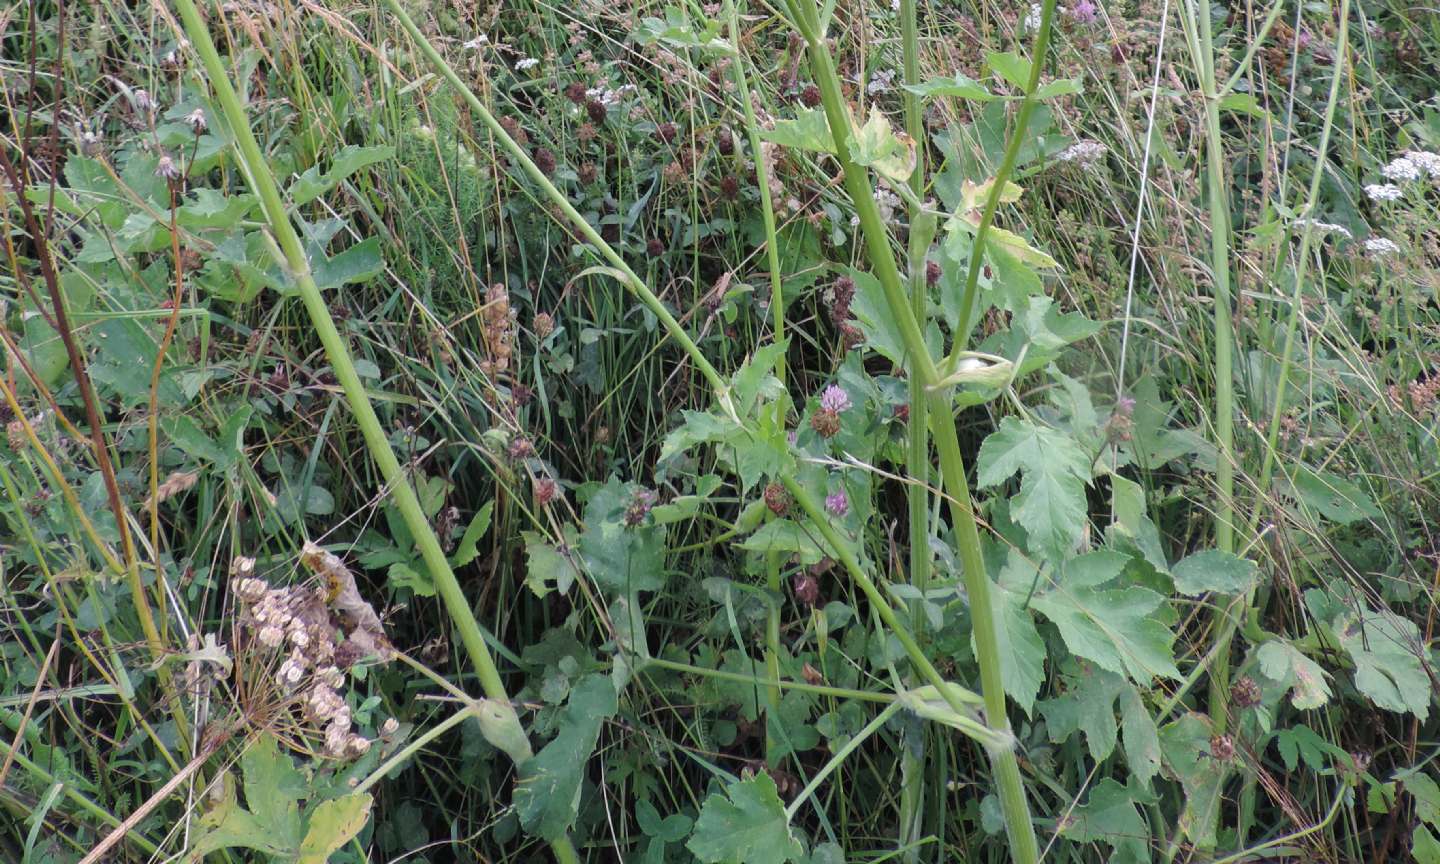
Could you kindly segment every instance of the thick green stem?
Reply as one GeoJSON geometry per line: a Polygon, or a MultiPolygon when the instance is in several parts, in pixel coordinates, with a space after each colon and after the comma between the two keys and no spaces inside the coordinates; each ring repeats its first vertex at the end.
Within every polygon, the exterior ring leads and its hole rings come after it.
{"type": "MultiPolygon", "coordinates": [[[[1294,269],[1294,283],[1281,358],[1281,362],[1267,434],[1265,451],[1257,484],[1255,497],[1245,537],[1255,538],[1265,498],[1268,493],[1275,464],[1279,437],[1299,320],[1303,309],[1302,294],[1314,230],[1308,223],[1302,229],[1300,245],[1294,269]]],[[[1339,20],[1333,54],[1335,58],[1315,164],[1302,214],[1308,219],[1318,201],[1338,99],[1341,80],[1347,57],[1349,0],[1341,0],[1339,20]]],[[[1248,842],[1248,832],[1253,825],[1256,800],[1256,779],[1254,773],[1247,773],[1243,781],[1237,828],[1237,847],[1243,849],[1248,842]]],[[[1241,619],[1255,610],[1263,610],[1265,599],[1261,594],[1260,606],[1256,607],[1256,589],[1252,588],[1235,614],[1226,620],[1217,641],[1218,646],[1229,646],[1241,619]]],[[[1268,30],[1283,3],[1278,3],[1264,26],[1268,30]]],[[[1236,79],[1232,76],[1228,89],[1236,79]]]]}
{"type": "MultiPolygon", "coordinates": [[[[1230,268],[1230,217],[1219,114],[1221,94],[1217,87],[1210,3],[1191,0],[1183,5],[1182,19],[1204,102],[1207,188],[1210,229],[1210,273],[1213,287],[1214,343],[1213,375],[1215,391],[1214,421],[1217,456],[1216,547],[1223,552],[1235,551],[1234,475],[1236,466],[1234,444],[1234,374],[1233,370],[1234,332],[1230,268]]],[[[1245,601],[1243,597],[1217,603],[1212,626],[1215,635],[1210,672],[1209,711],[1215,735],[1225,735],[1229,719],[1230,645],[1238,618],[1234,606],[1245,601]]],[[[1202,826],[1201,835],[1214,836],[1213,822],[1219,816],[1213,812],[1207,817],[1212,823],[1208,830],[1202,826]]]]}
{"type": "MultiPolygon", "coordinates": [[[[929,587],[931,566],[929,515],[930,460],[928,430],[926,421],[927,395],[918,376],[909,377],[906,467],[912,482],[906,486],[910,583],[923,593],[929,587]]],[[[909,266],[911,310],[917,321],[924,321],[927,309],[926,254],[936,231],[937,219],[917,205],[924,193],[926,151],[919,95],[905,88],[902,95],[906,132],[915,147],[915,164],[909,179],[910,188],[908,262],[909,266]]],[[[902,751],[899,846],[908,864],[918,861],[922,846],[916,842],[923,834],[922,815],[925,772],[924,752],[917,746],[905,746],[902,751]]],[[[920,82],[916,0],[901,0],[900,11],[905,85],[914,85],[920,82]]],[[[922,604],[916,604],[910,621],[918,634],[925,623],[922,604]]]]}
{"type": "MultiPolygon", "coordinates": [[[[1208,202],[1211,240],[1210,270],[1213,288],[1214,332],[1215,441],[1218,451],[1217,458],[1216,547],[1224,552],[1235,551],[1234,477],[1235,469],[1234,432],[1233,318],[1230,267],[1230,219],[1219,116],[1219,96],[1216,83],[1211,16],[1208,1],[1198,8],[1194,2],[1185,4],[1186,33],[1201,86],[1205,115],[1208,202]]],[[[1209,708],[1216,735],[1224,734],[1228,721],[1230,657],[1229,640],[1233,635],[1235,613],[1230,603],[1217,604],[1213,626],[1218,642],[1211,670],[1209,708]]]]}
{"type": "MultiPolygon", "coordinates": [[[[783,342],[785,335],[785,311],[776,222],[769,186],[768,168],[761,152],[761,141],[740,45],[740,27],[734,0],[725,0],[725,10],[729,38],[736,51],[731,68],[742,106],[749,147],[754,161],[766,239],[766,251],[771,289],[770,301],[774,331],[772,337],[777,342],[783,342]]],[[[776,603],[768,612],[766,626],[766,673],[773,682],[780,679],[780,606],[776,603]]],[[[770,553],[765,562],[767,585],[777,598],[782,596],[780,553],[770,553]]],[[[781,693],[777,685],[767,688],[767,711],[778,710],[781,693]]],[[[775,372],[783,387],[787,377],[785,354],[777,356],[775,372]]],[[[771,740],[772,724],[767,723],[767,754],[774,751],[775,742],[771,740]]]]}
{"type": "Polygon", "coordinates": [[[994,176],[974,239],[961,300],[960,316],[951,353],[945,365],[952,369],[965,348],[975,312],[979,273],[983,262],[985,243],[1006,184],[1013,172],[1029,123],[1030,118],[1038,101],[1035,97],[1048,48],[1053,22],[1056,0],[1043,0],[1041,22],[1035,38],[1028,81],[1017,115],[1016,127],[1009,140],[999,168],[994,176]]]}
{"type": "MultiPolygon", "coordinates": [[[[249,120],[193,0],[175,0],[190,39],[205,68],[236,145],[240,165],[253,192],[259,197],[269,228],[285,259],[285,264],[362,433],[368,449],[412,535],[487,697],[504,703],[510,701],[478,623],[415,492],[403,470],[358,375],[347,346],[314,279],[302,243],[289,217],[268,163],[249,127],[249,120]]],[[[565,863],[579,859],[567,836],[551,843],[557,858],[565,863]]],[[[394,11],[408,24],[408,20],[397,6],[394,11]]]]}
{"type": "MultiPolygon", "coordinates": [[[[907,297],[867,172],[849,157],[850,118],[840,90],[840,84],[813,6],[804,0],[787,0],[787,7],[806,40],[813,76],[821,93],[836,157],[844,172],[845,184],[857,213],[874,273],[883,289],[889,311],[906,348],[909,371],[929,391],[938,381],[936,366],[925,345],[920,325],[907,297]]],[[[987,721],[995,731],[1009,732],[1005,693],[1000,679],[999,646],[992,609],[990,582],[985,570],[962,458],[951,412],[952,392],[948,388],[930,393],[929,413],[960,551],[973,622],[976,654],[980,669],[987,721]]],[[[1010,747],[990,751],[1014,861],[1030,864],[1038,860],[1038,849],[1015,753],[1010,747]]],[[[851,554],[844,548],[816,506],[796,483],[787,480],[787,486],[840,557],[846,567],[925,677],[940,677],[851,554]]]]}

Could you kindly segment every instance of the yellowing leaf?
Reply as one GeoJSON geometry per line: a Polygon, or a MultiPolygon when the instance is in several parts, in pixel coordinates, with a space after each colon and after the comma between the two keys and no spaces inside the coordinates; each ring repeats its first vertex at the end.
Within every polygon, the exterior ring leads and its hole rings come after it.
{"type": "MultiPolygon", "coordinates": [[[[963,180],[961,194],[962,200],[960,208],[961,213],[983,209],[995,185],[995,178],[991,178],[980,184],[976,184],[967,179],[963,180]]],[[[999,203],[1004,204],[1017,202],[1023,193],[1023,188],[1010,181],[1006,181],[1000,193],[999,203]]]]}
{"type": "Polygon", "coordinates": [[[320,803],[309,816],[307,832],[301,844],[296,864],[326,864],[331,854],[337,851],[363,828],[368,820],[373,798],[367,793],[359,793],[320,803]]]}

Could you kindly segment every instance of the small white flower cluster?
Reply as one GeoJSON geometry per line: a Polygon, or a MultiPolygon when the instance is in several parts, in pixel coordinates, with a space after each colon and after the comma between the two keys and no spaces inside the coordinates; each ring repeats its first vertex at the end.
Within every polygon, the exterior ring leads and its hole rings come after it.
{"type": "Polygon", "coordinates": [[[1108,151],[1108,147],[1102,143],[1094,141],[1082,141],[1072,145],[1059,153],[1056,157],[1060,162],[1073,163],[1084,168],[1094,167],[1105,155],[1108,151]]]}
{"type": "Polygon", "coordinates": [[[1402,154],[1402,158],[1406,159],[1431,178],[1440,178],[1440,155],[1432,152],[1411,150],[1402,154]]]}
{"type": "Polygon", "coordinates": [[[1409,159],[1401,157],[1393,160],[1381,169],[1381,174],[1389,180],[1402,182],[1418,180],[1421,175],[1419,167],[1409,159]]]}
{"type": "Polygon", "coordinates": [[[1295,219],[1293,225],[1297,228],[1311,227],[1318,235],[1337,234],[1347,239],[1353,239],[1353,235],[1350,230],[1341,225],[1308,218],[1295,219]]]}
{"type": "Polygon", "coordinates": [[[866,87],[867,94],[872,96],[887,92],[892,88],[897,73],[892,68],[876,71],[871,77],[866,87]]]}
{"type": "Polygon", "coordinates": [[[1026,30],[1039,30],[1043,19],[1043,12],[1041,4],[1037,3],[1032,3],[1029,13],[1023,20],[1023,25],[1026,30]]]}
{"type": "Polygon", "coordinates": [[[1368,184],[1363,188],[1367,196],[1374,201],[1394,201],[1399,199],[1403,194],[1402,190],[1399,186],[1392,184],[1368,184]]]}
{"type": "Polygon", "coordinates": [[[1390,181],[1401,182],[1417,181],[1425,177],[1440,179],[1440,154],[1424,151],[1409,150],[1386,164],[1381,170],[1381,174],[1390,181]]]}
{"type": "Polygon", "coordinates": [[[482,33],[467,41],[462,43],[462,47],[467,50],[473,51],[477,51],[489,43],[488,35],[482,33]]]}
{"type": "Polygon", "coordinates": [[[536,58],[526,56],[515,63],[515,67],[516,71],[525,71],[539,65],[540,61],[536,58]]]}
{"type": "Polygon", "coordinates": [[[1381,237],[1372,237],[1364,241],[1364,247],[1367,254],[1374,258],[1380,258],[1401,253],[1400,247],[1389,239],[1381,237]]]}
{"type": "Polygon", "coordinates": [[[289,649],[273,676],[282,694],[297,694],[302,714],[323,730],[326,753],[335,758],[357,758],[367,752],[372,742],[352,730],[352,715],[341,692],[346,679],[337,662],[337,648],[343,648],[342,634],[332,621],[322,587],[314,585],[297,585],[285,588],[273,587],[255,575],[255,559],[241,556],[231,563],[231,590],[241,605],[241,625],[270,657],[289,649]]]}
{"type": "Polygon", "coordinates": [[[610,89],[602,87],[591,88],[586,90],[587,99],[596,101],[608,108],[615,106],[629,93],[636,90],[637,86],[633,84],[626,84],[617,89],[610,89]]]}

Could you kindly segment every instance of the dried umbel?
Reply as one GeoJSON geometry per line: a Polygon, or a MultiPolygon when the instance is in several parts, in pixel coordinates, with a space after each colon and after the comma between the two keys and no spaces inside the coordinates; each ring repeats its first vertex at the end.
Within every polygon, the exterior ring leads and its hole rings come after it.
{"type": "Polygon", "coordinates": [[[239,556],[231,563],[231,591],[239,607],[238,621],[241,634],[237,655],[246,657],[250,662],[237,665],[237,674],[244,675],[244,670],[263,669],[262,678],[238,682],[244,688],[277,695],[278,710],[296,714],[301,735],[321,739],[324,753],[335,758],[357,758],[368,750],[371,742],[354,731],[351,713],[342,691],[346,681],[342,667],[369,655],[386,662],[394,652],[382,630],[378,614],[360,597],[353,575],[338,557],[313,544],[307,544],[300,560],[322,579],[284,587],[273,586],[255,574],[255,559],[239,556]]]}
{"type": "Polygon", "coordinates": [[[495,283],[487,290],[481,316],[485,344],[488,350],[489,356],[484,362],[487,373],[492,374],[502,373],[508,370],[513,349],[512,343],[511,312],[508,291],[502,283],[495,283]]]}

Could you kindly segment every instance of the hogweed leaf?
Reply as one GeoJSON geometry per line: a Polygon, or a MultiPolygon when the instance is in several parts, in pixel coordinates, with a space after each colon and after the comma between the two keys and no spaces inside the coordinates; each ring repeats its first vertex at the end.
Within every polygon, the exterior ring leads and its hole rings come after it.
{"type": "Polygon", "coordinates": [[[1152,616],[1165,601],[1161,595],[1144,588],[1131,587],[1122,589],[1098,590],[1082,588],[1052,591],[1033,600],[1032,605],[1054,623],[1071,652],[1117,674],[1125,674],[1141,685],[1148,685],[1154,677],[1177,679],[1181,677],[1174,664],[1171,647],[1175,636],[1166,625],[1152,616]]]}
{"type": "Polygon", "coordinates": [[[824,112],[818,109],[799,109],[793,119],[776,120],[772,129],[762,129],[759,133],[761,139],[776,144],[814,152],[834,153],[835,149],[827,119],[824,112]]]}
{"type": "Polygon", "coordinates": [[[1094,785],[1085,804],[1076,807],[1062,822],[1061,835],[1075,842],[1088,843],[1103,843],[1114,849],[1114,854],[1105,860],[1113,862],[1149,862],[1150,829],[1137,805],[1151,803],[1152,798],[1128,788],[1111,778],[1105,778],[1094,785]]]}
{"type": "Polygon", "coordinates": [[[802,845],[790,829],[789,821],[773,779],[762,771],[750,779],[728,784],[724,795],[713,793],[705,799],[687,847],[704,864],[782,864],[800,859],[804,853],[802,845]]]}
{"type": "Polygon", "coordinates": [[[1213,848],[1216,842],[1217,815],[1222,803],[1222,788],[1229,771],[1229,766],[1211,753],[1212,724],[1207,716],[1190,713],[1163,727],[1158,733],[1165,764],[1184,788],[1185,802],[1177,826],[1189,840],[1201,848],[1213,848]]]}
{"type": "Polygon", "coordinates": [[[1189,596],[1197,596],[1212,592],[1227,595],[1237,595],[1246,591],[1254,584],[1256,568],[1254,563],[1223,550],[1211,549],[1191,555],[1176,564],[1172,570],[1176,590],[1189,596]]]}
{"type": "Polygon", "coordinates": [[[1358,612],[1348,611],[1332,621],[1332,627],[1356,667],[1354,679],[1356,687],[1379,707],[1398,713],[1410,711],[1423,723],[1428,717],[1431,696],[1430,681],[1421,660],[1424,643],[1417,624],[1387,611],[1375,612],[1365,609],[1358,612]]]}
{"type": "Polygon", "coordinates": [[[367,792],[349,795],[320,803],[308,816],[306,834],[300,846],[296,864],[327,864],[331,855],[359,833],[369,819],[372,798],[367,792]]]}
{"type": "Polygon", "coordinates": [[[1256,655],[1261,673],[1272,681],[1291,687],[1291,702],[1294,707],[1301,710],[1309,710],[1321,707],[1329,700],[1331,694],[1327,681],[1328,675],[1324,669],[1289,643],[1282,640],[1272,640],[1262,645],[1256,655]]]}
{"type": "Polygon", "coordinates": [[[541,751],[520,766],[514,801],[522,826],[531,834],[547,841],[561,836],[568,830],[578,814],[581,783],[585,766],[597,742],[601,725],[619,709],[612,681],[601,675],[590,675],[579,682],[571,691],[568,703],[560,721],[560,732],[541,751]]]}
{"type": "Polygon", "coordinates": [[[1022,475],[1020,491],[1012,502],[1012,514],[1026,530],[1035,550],[1055,560],[1061,560],[1071,553],[1080,542],[1088,518],[1084,489],[1090,478],[1090,459],[1068,436],[1053,429],[1011,416],[1004,419],[999,429],[984,440],[978,458],[980,487],[990,487],[1005,481],[1019,471],[1022,475]]]}

